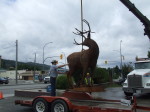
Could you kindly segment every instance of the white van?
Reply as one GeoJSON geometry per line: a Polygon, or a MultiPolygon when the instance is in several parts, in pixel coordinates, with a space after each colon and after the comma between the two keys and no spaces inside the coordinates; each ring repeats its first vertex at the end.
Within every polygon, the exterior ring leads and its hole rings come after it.
{"type": "Polygon", "coordinates": [[[45,83],[50,83],[50,76],[46,76],[45,78],[44,76],[44,83],[47,84],[45,83]]]}
{"type": "Polygon", "coordinates": [[[127,78],[123,84],[123,90],[125,94],[125,95],[130,96],[132,96],[134,92],[135,93],[150,93],[150,59],[146,59],[142,61],[137,61],[135,64],[135,69],[127,75],[127,78]]]}

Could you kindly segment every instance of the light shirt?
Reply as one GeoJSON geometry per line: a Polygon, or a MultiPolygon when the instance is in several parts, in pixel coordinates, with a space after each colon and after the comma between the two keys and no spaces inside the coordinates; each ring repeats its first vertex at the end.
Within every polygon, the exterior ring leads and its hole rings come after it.
{"type": "Polygon", "coordinates": [[[57,77],[58,76],[57,69],[58,67],[56,65],[52,65],[50,68],[50,77],[57,77]]]}

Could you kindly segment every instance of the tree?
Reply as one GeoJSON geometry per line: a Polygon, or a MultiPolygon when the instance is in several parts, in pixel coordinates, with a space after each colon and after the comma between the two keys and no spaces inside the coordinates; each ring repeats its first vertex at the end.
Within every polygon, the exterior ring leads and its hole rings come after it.
{"type": "Polygon", "coordinates": [[[118,66],[117,66],[113,68],[113,78],[115,79],[119,77],[120,76],[121,76],[120,70],[118,66]]]}
{"type": "Polygon", "coordinates": [[[109,82],[110,78],[109,77],[109,72],[106,68],[102,68],[96,67],[94,74],[94,80],[93,78],[94,82],[95,83],[99,84],[100,83],[109,82]]]}
{"type": "MultiPolygon", "coordinates": [[[[95,84],[104,83],[105,82],[109,82],[110,78],[109,74],[109,70],[105,69],[107,68],[102,68],[96,67],[96,70],[95,68],[93,79],[95,84]]],[[[81,79],[82,74],[81,76],[82,73],[80,69],[76,71],[75,71],[73,75],[73,78],[76,84],[78,84],[78,83],[81,79]]],[[[90,73],[90,70],[87,71],[90,73]]]]}
{"type": "Polygon", "coordinates": [[[128,73],[132,71],[133,69],[133,67],[129,64],[124,64],[122,67],[122,69],[123,77],[126,78],[128,73]]]}

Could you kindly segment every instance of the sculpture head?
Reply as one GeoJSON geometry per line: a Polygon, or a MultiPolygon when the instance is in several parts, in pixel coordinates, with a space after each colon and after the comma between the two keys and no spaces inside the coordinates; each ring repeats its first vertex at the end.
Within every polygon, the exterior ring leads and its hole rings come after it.
{"type": "Polygon", "coordinates": [[[74,34],[82,36],[84,40],[83,41],[82,43],[77,43],[75,39],[74,38],[75,43],[73,44],[80,45],[90,46],[92,41],[93,41],[91,38],[91,33],[94,33],[90,31],[92,30],[91,29],[89,24],[84,18],[83,22],[85,22],[88,26],[89,30],[87,31],[81,31],[76,28],[75,28],[77,31],[77,33],[72,32],[74,33],[74,34]],[[83,34],[87,34],[87,38],[85,35],[83,34]]]}

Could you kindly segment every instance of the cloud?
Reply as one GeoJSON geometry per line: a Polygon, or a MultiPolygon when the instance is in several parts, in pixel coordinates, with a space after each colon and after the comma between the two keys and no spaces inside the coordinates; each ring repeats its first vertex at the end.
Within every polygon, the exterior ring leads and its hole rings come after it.
{"type": "MultiPolygon", "coordinates": [[[[75,38],[79,42],[81,42],[81,37],[77,36],[72,33],[76,28],[80,29],[81,25],[80,20],[80,0],[17,0],[1,0],[0,3],[0,49],[1,47],[0,54],[5,59],[15,59],[15,41],[18,40],[19,44],[19,61],[29,61],[30,58],[34,58],[34,53],[37,52],[37,62],[42,64],[43,54],[43,46],[48,42],[54,42],[45,46],[45,57],[59,56],[63,52],[65,53],[66,57],[73,52],[81,51],[81,47],[73,44],[75,38]]],[[[148,37],[143,36],[144,31],[143,30],[144,28],[139,20],[118,0],[83,0],[84,18],[90,22],[91,28],[95,33],[92,34],[92,38],[97,42],[100,48],[100,53],[98,61],[98,66],[105,67],[114,66],[119,63],[120,58],[119,56],[119,52],[113,52],[120,49],[120,42],[122,39],[122,53],[125,57],[124,62],[134,61],[135,56],[146,57],[150,46],[148,37]],[[104,65],[104,60],[115,61],[118,63],[113,63],[104,65]]],[[[141,1],[143,0],[132,0],[140,11],[150,19],[149,6],[150,2],[149,0],[141,1]]],[[[84,29],[87,29],[87,27],[84,23],[84,29]]],[[[49,59],[45,62],[49,65],[49,59]]],[[[60,58],[54,57],[58,60],[60,58]]],[[[64,59],[60,61],[65,61],[64,59]]]]}

